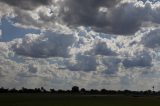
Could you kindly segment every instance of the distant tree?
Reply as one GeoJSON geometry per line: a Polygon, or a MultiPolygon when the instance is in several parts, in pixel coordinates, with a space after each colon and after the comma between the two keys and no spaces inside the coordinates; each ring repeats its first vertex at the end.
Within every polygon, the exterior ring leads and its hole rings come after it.
{"type": "Polygon", "coordinates": [[[9,89],[6,89],[2,87],[0,89],[1,94],[2,93],[8,93],[9,91],[9,89]]]}
{"type": "Polygon", "coordinates": [[[79,87],[75,86],[73,86],[71,91],[74,93],[80,92],[79,91],[79,87]]]}
{"type": "Polygon", "coordinates": [[[51,94],[52,93],[55,93],[56,92],[55,89],[50,89],[51,94]]]}
{"type": "Polygon", "coordinates": [[[61,89],[60,89],[56,92],[59,93],[64,93],[65,91],[61,89]]]}
{"type": "Polygon", "coordinates": [[[154,93],[155,86],[152,86],[153,91],[154,93]]]}
{"type": "Polygon", "coordinates": [[[14,88],[12,89],[10,89],[9,92],[13,93],[17,93],[18,91],[14,88]]]}
{"type": "Polygon", "coordinates": [[[82,93],[85,93],[86,92],[85,88],[83,88],[79,91],[82,93]]]}
{"type": "Polygon", "coordinates": [[[103,89],[99,92],[102,94],[106,94],[107,92],[107,90],[105,89],[103,89]]]}
{"type": "Polygon", "coordinates": [[[40,93],[41,91],[41,89],[39,88],[35,88],[34,91],[36,93],[40,93]]]}
{"type": "Polygon", "coordinates": [[[22,87],[20,91],[23,93],[26,93],[27,89],[23,87],[22,87]]]}
{"type": "Polygon", "coordinates": [[[99,92],[99,91],[95,89],[91,89],[89,92],[91,93],[89,94],[98,94],[99,92]]]}
{"type": "Polygon", "coordinates": [[[42,87],[41,88],[41,92],[46,92],[46,89],[42,87]]]}

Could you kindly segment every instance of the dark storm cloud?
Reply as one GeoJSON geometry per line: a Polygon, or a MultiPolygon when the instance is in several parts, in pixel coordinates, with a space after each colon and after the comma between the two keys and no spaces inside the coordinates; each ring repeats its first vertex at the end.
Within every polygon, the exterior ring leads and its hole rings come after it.
{"type": "Polygon", "coordinates": [[[9,5],[18,8],[13,8],[16,15],[15,20],[15,22],[25,26],[32,26],[37,28],[52,29],[53,25],[56,23],[64,24],[70,27],[71,28],[75,28],[80,26],[89,27],[98,32],[115,34],[120,35],[132,35],[140,29],[144,24],[145,23],[150,22],[152,27],[152,23],[160,24],[159,18],[160,14],[160,9],[158,3],[156,6],[156,2],[152,2],[145,1],[143,2],[139,0],[138,1],[117,0],[63,0],[59,0],[58,2],[53,0],[13,0],[15,1],[7,0],[0,0],[0,1],[9,5]],[[46,10],[42,11],[44,7],[41,8],[42,10],[35,13],[39,18],[37,19],[33,18],[33,14],[31,14],[32,12],[28,12],[28,10],[32,10],[37,8],[39,6],[43,5],[47,5],[47,7],[50,3],[52,6],[47,12],[46,10]],[[45,15],[48,14],[50,15],[45,15]]]}
{"type": "Polygon", "coordinates": [[[0,0],[0,2],[3,2],[8,4],[9,5],[23,9],[27,10],[31,10],[36,8],[37,7],[41,5],[46,5],[50,4],[51,0],[0,0]]]}
{"type": "Polygon", "coordinates": [[[62,20],[70,26],[81,26],[79,25],[89,26],[93,27],[98,30],[99,29],[103,29],[107,27],[110,23],[105,14],[99,12],[100,7],[109,8],[110,8],[114,7],[117,3],[121,1],[122,0],[80,0],[82,1],[76,0],[67,0],[62,3],[61,4],[61,10],[60,15],[62,18],[62,20]]]}
{"type": "Polygon", "coordinates": [[[61,7],[60,16],[63,22],[69,26],[71,27],[84,26],[90,27],[96,31],[99,32],[117,34],[125,35],[129,35],[133,34],[139,30],[143,25],[146,22],[156,23],[160,24],[159,18],[160,14],[159,12],[159,8],[155,6],[156,2],[152,2],[144,1],[146,2],[135,1],[131,2],[131,1],[126,2],[128,1],[122,3],[123,0],[80,0],[82,1],[76,0],[66,0],[61,3],[61,7]]]}
{"type": "Polygon", "coordinates": [[[142,23],[145,19],[144,19],[146,11],[143,10],[143,8],[138,8],[134,6],[134,3],[129,2],[123,3],[119,3],[123,0],[80,0],[82,1],[76,0],[67,0],[62,3],[60,15],[63,21],[67,24],[72,27],[79,26],[87,26],[92,27],[95,31],[107,33],[120,34],[132,34],[136,32],[140,27],[142,23]]]}

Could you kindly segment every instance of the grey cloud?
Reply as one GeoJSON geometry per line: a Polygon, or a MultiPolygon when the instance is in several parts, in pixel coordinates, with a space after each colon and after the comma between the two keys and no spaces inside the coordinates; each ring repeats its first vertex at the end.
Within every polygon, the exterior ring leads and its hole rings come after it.
{"type": "MultiPolygon", "coordinates": [[[[155,2],[160,1],[160,0],[150,0],[148,1],[155,2]]],[[[149,0],[137,0],[140,1],[142,1],[145,2],[149,0]]]]}
{"type": "Polygon", "coordinates": [[[99,41],[95,43],[94,42],[93,48],[89,51],[87,52],[92,55],[97,55],[110,56],[115,56],[118,54],[112,50],[110,49],[112,48],[109,48],[105,41],[99,41]]]}
{"type": "Polygon", "coordinates": [[[136,32],[138,29],[139,31],[139,29],[141,25],[144,20],[143,17],[144,19],[144,15],[143,11],[144,12],[142,8],[136,8],[134,5],[134,3],[125,3],[114,9],[113,8],[111,19],[108,20],[111,20],[110,30],[108,30],[116,34],[132,34],[136,32]]]}
{"type": "Polygon", "coordinates": [[[152,57],[147,53],[145,52],[141,54],[137,54],[137,56],[135,57],[125,59],[123,62],[124,67],[129,68],[138,67],[143,68],[144,67],[148,67],[152,66],[152,57]]]}
{"type": "Polygon", "coordinates": [[[149,31],[151,32],[147,34],[142,37],[142,42],[141,40],[142,44],[143,44],[147,47],[152,48],[160,47],[160,29],[156,29],[151,31],[149,31]]]}
{"type": "Polygon", "coordinates": [[[42,36],[37,35],[33,35],[27,36],[26,37],[22,39],[22,43],[15,44],[12,48],[16,54],[22,55],[25,56],[40,58],[55,57],[68,57],[69,55],[69,47],[71,47],[76,40],[76,39],[73,35],[69,35],[53,33],[48,33],[50,34],[40,35],[42,36]]]}
{"type": "Polygon", "coordinates": [[[55,10],[50,7],[51,11],[51,16],[47,16],[46,13],[48,11],[40,11],[35,14],[40,18],[36,19],[33,19],[33,17],[31,13],[26,11],[24,6],[24,10],[18,9],[23,7],[26,1],[31,7],[25,8],[28,9],[33,9],[40,5],[45,5],[49,4],[50,0],[42,1],[44,0],[36,1],[35,0],[21,1],[16,5],[17,1],[1,0],[1,2],[5,2],[16,7],[21,6],[18,8],[14,8],[14,13],[15,11],[16,16],[14,21],[23,25],[30,26],[34,26],[40,28],[47,28],[51,29],[50,27],[55,25],[55,23],[65,24],[71,28],[74,28],[80,26],[90,27],[94,30],[98,32],[117,34],[118,36],[119,34],[126,35],[132,35],[140,29],[146,22],[150,22],[151,24],[155,23],[160,24],[159,18],[160,14],[160,9],[158,5],[156,7],[156,2],[152,3],[147,2],[145,3],[136,1],[130,1],[122,3],[123,0],[80,0],[82,1],[76,0],[66,0],[51,4],[52,6],[57,8],[55,10]]]}
{"type": "Polygon", "coordinates": [[[74,63],[73,60],[69,62],[65,63],[67,64],[67,68],[72,71],[87,71],[85,72],[92,71],[97,71],[97,67],[101,64],[98,63],[98,61],[102,62],[103,66],[109,68],[106,70],[104,70],[108,72],[106,73],[113,73],[119,69],[117,69],[118,65],[119,61],[120,63],[120,59],[112,58],[112,57],[117,55],[117,53],[116,53],[110,48],[108,46],[106,42],[101,40],[97,40],[99,41],[96,41],[92,44],[91,49],[88,50],[83,53],[79,53],[75,55],[74,63]],[[99,56],[104,58],[98,60],[98,58],[99,56]],[[107,57],[109,58],[106,58],[107,57]]]}
{"type": "Polygon", "coordinates": [[[142,3],[137,1],[120,3],[122,0],[117,1],[115,0],[110,1],[104,0],[100,1],[94,0],[81,1],[75,0],[66,0],[62,6],[60,15],[65,23],[72,27],[79,26],[87,26],[91,27],[96,31],[100,32],[118,34],[127,35],[131,35],[135,33],[137,31],[143,26],[144,22],[147,22],[160,23],[159,20],[160,13],[159,12],[159,7],[157,7],[153,6],[157,4],[156,3],[152,4],[150,2],[142,3]],[[99,11],[100,8],[102,8],[106,9],[105,12],[99,11]],[[119,4],[118,6],[115,4],[119,4]],[[151,8],[155,7],[155,9],[151,8]]]}
{"type": "Polygon", "coordinates": [[[20,8],[21,9],[30,10],[34,9],[39,6],[44,5],[49,5],[51,2],[51,0],[0,0],[0,2],[3,2],[8,4],[9,5],[20,8]]]}
{"type": "Polygon", "coordinates": [[[76,60],[75,58],[76,63],[67,63],[67,68],[68,68],[73,71],[87,71],[85,72],[92,71],[96,71],[97,64],[96,61],[96,57],[88,55],[78,54],[77,53],[76,60]]]}
{"type": "Polygon", "coordinates": [[[119,64],[121,63],[121,59],[115,58],[117,57],[108,57],[104,56],[102,57],[92,55],[78,54],[77,55],[75,59],[75,62],[67,62],[66,65],[67,69],[71,70],[72,71],[82,71],[86,72],[95,71],[102,71],[106,74],[108,75],[115,74],[119,71],[119,64]],[[103,69],[99,69],[98,67],[103,67],[103,69]]]}
{"type": "MultiPolygon", "coordinates": [[[[1,3],[0,4],[0,20],[1,22],[1,18],[4,16],[6,16],[12,13],[12,12],[11,8],[7,5],[5,5],[1,3]]],[[[1,24],[1,23],[0,22],[0,24],[1,24]]]]}
{"type": "Polygon", "coordinates": [[[121,61],[122,60],[115,57],[108,57],[110,58],[106,58],[102,59],[102,64],[103,62],[104,66],[107,66],[107,69],[105,71],[106,74],[116,74],[117,71],[118,73],[119,69],[118,70],[119,66],[119,65],[121,61]]]}
{"type": "Polygon", "coordinates": [[[34,73],[38,72],[37,67],[36,67],[33,65],[29,65],[29,72],[34,73]]]}
{"type": "Polygon", "coordinates": [[[109,48],[108,47],[106,43],[107,42],[99,42],[99,43],[95,45],[94,50],[95,54],[98,55],[96,54],[100,55],[113,56],[114,56],[117,54],[109,48]]]}
{"type": "Polygon", "coordinates": [[[100,0],[102,1],[94,0],[84,0],[80,1],[76,0],[65,0],[61,5],[61,10],[60,15],[62,18],[62,20],[70,26],[81,26],[79,25],[89,26],[102,29],[104,27],[108,26],[110,23],[106,16],[106,14],[100,13],[99,14],[99,9],[100,7],[111,8],[113,6],[114,8],[115,4],[116,4],[122,0],[100,0]],[[67,8],[68,10],[65,9],[67,8]]]}

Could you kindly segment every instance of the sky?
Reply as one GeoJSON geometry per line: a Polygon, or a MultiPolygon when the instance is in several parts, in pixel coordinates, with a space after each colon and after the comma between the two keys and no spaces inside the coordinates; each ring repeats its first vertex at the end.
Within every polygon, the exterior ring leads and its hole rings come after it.
{"type": "Polygon", "coordinates": [[[0,0],[0,86],[8,88],[23,88],[21,87],[32,88],[43,87],[47,89],[53,88],[58,89],[71,89],[72,86],[79,86],[80,88],[93,89],[125,90],[125,89],[132,90],[150,90],[154,84],[156,90],[160,90],[160,0],[0,0]]]}

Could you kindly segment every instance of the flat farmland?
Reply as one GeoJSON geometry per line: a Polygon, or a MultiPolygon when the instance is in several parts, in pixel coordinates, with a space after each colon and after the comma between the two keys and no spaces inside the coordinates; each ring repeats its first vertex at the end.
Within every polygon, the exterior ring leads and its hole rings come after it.
{"type": "Polygon", "coordinates": [[[141,97],[123,96],[115,96],[89,95],[83,96],[85,95],[63,95],[45,94],[18,94],[15,93],[11,94],[0,94],[0,106],[160,106],[160,97],[158,96],[145,96],[141,97]]]}

